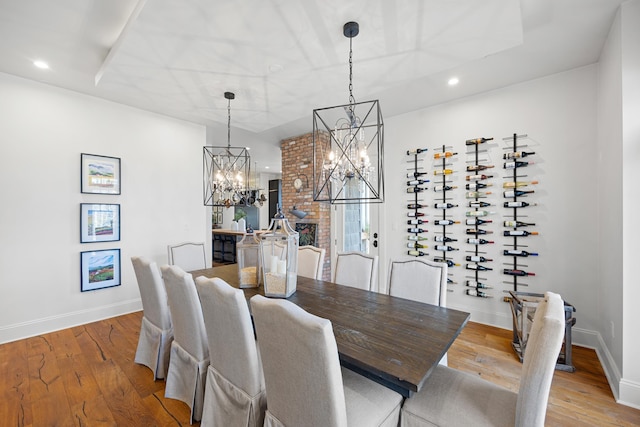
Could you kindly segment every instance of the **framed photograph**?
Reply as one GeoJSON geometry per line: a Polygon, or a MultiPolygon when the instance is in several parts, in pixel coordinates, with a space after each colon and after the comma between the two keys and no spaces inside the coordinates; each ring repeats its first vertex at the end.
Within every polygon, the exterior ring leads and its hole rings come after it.
{"type": "Polygon", "coordinates": [[[120,177],[121,173],[121,167],[120,158],[81,153],[81,193],[98,194],[112,194],[117,195],[121,194],[121,181],[120,177]]]}
{"type": "Polygon", "coordinates": [[[84,203],[80,205],[80,239],[81,243],[86,243],[116,241],[120,240],[120,204],[92,204],[84,203]]]}
{"type": "Polygon", "coordinates": [[[108,250],[101,250],[81,252],[81,291],[84,292],[111,287],[120,286],[121,280],[120,249],[110,249],[108,250]]]}

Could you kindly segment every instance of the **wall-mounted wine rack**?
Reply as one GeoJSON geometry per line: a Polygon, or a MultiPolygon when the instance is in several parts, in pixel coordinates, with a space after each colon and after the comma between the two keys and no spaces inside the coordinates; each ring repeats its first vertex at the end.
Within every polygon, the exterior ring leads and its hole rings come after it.
{"type": "MultiPolygon", "coordinates": [[[[434,248],[436,252],[440,252],[440,255],[434,256],[433,260],[437,262],[446,263],[449,268],[461,265],[453,261],[451,256],[451,252],[460,250],[456,247],[450,245],[458,240],[449,236],[448,227],[461,222],[453,219],[449,211],[459,205],[451,203],[454,197],[451,197],[452,191],[458,187],[453,185],[452,173],[454,173],[452,160],[458,153],[452,151],[452,146],[443,145],[434,149],[433,160],[434,171],[433,188],[435,193],[433,206],[436,211],[433,222],[434,227],[438,226],[434,234],[434,248]]],[[[448,284],[455,284],[448,276],[448,284]]]]}
{"type": "MultiPolygon", "coordinates": [[[[505,174],[503,186],[504,207],[512,210],[510,214],[505,215],[503,235],[507,237],[512,237],[512,242],[504,245],[508,248],[503,250],[503,255],[511,259],[504,263],[507,267],[501,272],[511,278],[502,282],[511,285],[513,291],[518,291],[518,286],[525,287],[529,285],[523,282],[522,278],[536,274],[527,270],[529,266],[522,261],[530,256],[535,256],[539,254],[528,250],[528,245],[523,243],[521,239],[527,239],[539,233],[527,229],[536,225],[528,219],[528,215],[520,213],[520,209],[529,209],[537,204],[528,201],[535,190],[531,190],[531,186],[539,182],[529,179],[527,174],[521,172],[533,162],[523,159],[536,153],[531,151],[523,151],[529,146],[526,142],[527,135],[521,135],[513,134],[513,136],[504,138],[505,144],[503,158],[504,162],[503,167],[509,173],[505,174]]],[[[508,302],[510,298],[505,296],[504,300],[508,302]]]]}
{"type": "Polygon", "coordinates": [[[423,234],[427,232],[423,225],[428,222],[423,211],[427,206],[425,200],[419,196],[424,193],[427,189],[425,185],[429,180],[425,178],[428,174],[419,164],[425,160],[419,157],[420,154],[426,153],[427,149],[421,149],[407,150],[407,155],[414,157],[408,162],[412,166],[407,168],[407,194],[413,196],[407,203],[408,214],[407,212],[408,249],[407,254],[413,256],[426,256],[429,254],[425,251],[428,247],[425,243],[428,238],[423,234]]]}
{"type": "Polygon", "coordinates": [[[494,244],[493,240],[486,239],[485,236],[494,232],[486,229],[487,224],[491,224],[492,220],[485,217],[495,212],[486,211],[492,204],[485,201],[486,196],[492,193],[486,189],[492,185],[487,181],[494,176],[484,172],[495,166],[485,164],[479,155],[481,151],[479,147],[494,138],[476,138],[465,141],[465,145],[474,149],[466,151],[468,156],[473,156],[472,160],[468,160],[466,170],[469,175],[466,176],[467,184],[465,184],[467,205],[466,218],[465,222],[466,226],[467,243],[473,245],[473,249],[467,251],[465,267],[467,274],[465,278],[465,294],[470,296],[490,299],[492,295],[486,291],[493,288],[487,282],[486,278],[481,277],[482,271],[492,271],[492,268],[483,263],[494,261],[486,257],[487,252],[480,249],[483,245],[494,244]]]}

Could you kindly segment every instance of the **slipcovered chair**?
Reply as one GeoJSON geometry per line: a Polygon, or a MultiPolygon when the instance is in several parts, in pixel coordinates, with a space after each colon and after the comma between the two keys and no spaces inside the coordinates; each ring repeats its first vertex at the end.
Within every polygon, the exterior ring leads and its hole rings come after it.
{"type": "Polygon", "coordinates": [[[183,270],[187,272],[206,268],[205,244],[201,242],[184,242],[179,244],[168,245],[168,263],[171,265],[177,265],[183,270]]]}
{"type": "Polygon", "coordinates": [[[139,289],[143,308],[143,313],[138,344],[135,356],[135,362],[149,367],[152,371],[155,379],[165,379],[169,363],[171,344],[173,340],[173,331],[170,313],[167,300],[167,296],[160,272],[156,263],[146,258],[135,256],[131,258],[139,289]]]}
{"type": "Polygon", "coordinates": [[[374,256],[358,252],[343,252],[337,254],[334,278],[334,283],[353,287],[371,291],[377,291],[378,259],[378,255],[374,256]]]}
{"type": "Polygon", "coordinates": [[[201,419],[207,368],[209,364],[209,352],[202,310],[195,285],[191,274],[185,272],[177,266],[163,266],[161,269],[167,293],[174,330],[174,340],[171,346],[171,354],[165,389],[165,397],[181,400],[191,408],[191,423],[201,419]]]}
{"type": "MultiPolygon", "coordinates": [[[[443,307],[446,307],[447,281],[447,274],[448,268],[447,264],[420,259],[411,259],[407,260],[393,260],[390,262],[389,275],[389,295],[443,307]]],[[[446,353],[442,358],[439,363],[446,366],[448,362],[446,353]]]]}
{"type": "Polygon", "coordinates": [[[321,249],[310,245],[300,246],[298,250],[298,275],[318,280],[322,280],[323,267],[325,255],[325,249],[321,249]]]}
{"type": "Polygon", "coordinates": [[[267,411],[265,415],[265,427],[347,427],[397,426],[402,397],[395,392],[361,375],[340,366],[337,346],[330,321],[311,314],[287,300],[270,299],[257,295],[250,300],[263,365],[267,396],[267,411]]]}
{"type": "Polygon", "coordinates": [[[209,347],[210,364],[208,369],[201,426],[262,427],[266,408],[266,395],[262,367],[254,335],[251,317],[246,299],[242,290],[233,288],[222,279],[199,277],[195,281],[202,306],[209,347]]]}
{"type": "Polygon", "coordinates": [[[430,426],[494,426],[543,427],[545,419],[549,393],[557,359],[561,348],[565,329],[564,304],[560,296],[551,292],[547,292],[543,301],[538,305],[523,362],[522,374],[518,394],[509,390],[481,379],[477,376],[438,365],[427,379],[421,391],[406,400],[402,409],[401,427],[430,426]]]}

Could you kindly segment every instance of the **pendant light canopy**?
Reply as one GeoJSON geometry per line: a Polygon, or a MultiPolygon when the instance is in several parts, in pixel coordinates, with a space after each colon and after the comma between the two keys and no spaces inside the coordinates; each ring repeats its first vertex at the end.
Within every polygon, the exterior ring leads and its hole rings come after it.
{"type": "Polygon", "coordinates": [[[225,92],[224,96],[228,101],[227,147],[209,146],[203,147],[204,202],[204,206],[223,206],[246,205],[250,173],[250,157],[248,151],[245,147],[231,147],[230,139],[231,119],[230,101],[236,98],[233,92],[225,92]]]}
{"type": "Polygon", "coordinates": [[[352,39],[359,34],[359,25],[355,22],[347,22],[343,28],[343,35],[349,39],[349,104],[317,109],[313,110],[313,150],[314,154],[313,185],[313,197],[315,201],[327,201],[333,204],[370,202],[377,203],[384,201],[383,149],[384,137],[384,126],[379,101],[356,102],[353,93],[353,59],[352,39]]]}

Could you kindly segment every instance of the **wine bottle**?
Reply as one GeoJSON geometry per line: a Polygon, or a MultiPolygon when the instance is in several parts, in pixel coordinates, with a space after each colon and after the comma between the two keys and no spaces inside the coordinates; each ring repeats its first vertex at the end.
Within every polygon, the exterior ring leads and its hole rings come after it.
{"type": "Polygon", "coordinates": [[[485,180],[491,178],[493,178],[493,175],[490,175],[480,174],[478,175],[472,175],[466,176],[466,180],[468,181],[472,181],[485,180]]]}
{"type": "Polygon", "coordinates": [[[478,211],[468,211],[466,212],[466,216],[471,217],[479,217],[486,216],[491,214],[495,214],[495,212],[485,211],[486,210],[482,210],[478,211]]]}
{"type": "Polygon", "coordinates": [[[423,251],[415,250],[409,250],[408,253],[408,255],[415,256],[425,256],[428,254],[424,252],[423,251]]]}
{"type": "Polygon", "coordinates": [[[425,213],[421,212],[408,212],[407,215],[409,217],[418,217],[425,216],[425,213]]]}
{"type": "Polygon", "coordinates": [[[510,198],[523,196],[527,194],[533,193],[536,191],[532,190],[525,191],[521,190],[509,190],[503,192],[503,196],[506,198],[510,198]]]}
{"type": "Polygon", "coordinates": [[[535,203],[530,203],[522,201],[512,201],[510,202],[504,202],[503,205],[506,208],[514,208],[518,207],[523,208],[521,207],[537,206],[537,204],[535,203]]]}
{"type": "Polygon", "coordinates": [[[472,287],[480,289],[493,289],[492,287],[487,285],[483,283],[472,280],[466,280],[465,285],[469,287],[472,287]]]}
{"type": "Polygon", "coordinates": [[[417,243],[413,243],[409,242],[411,243],[407,243],[407,247],[410,248],[422,248],[424,249],[429,247],[426,245],[421,244],[417,243]]]}
{"type": "Polygon", "coordinates": [[[430,180],[426,179],[414,179],[416,180],[407,181],[407,186],[419,185],[422,184],[430,182],[430,180]]]}
{"type": "Polygon", "coordinates": [[[492,168],[495,167],[492,165],[469,165],[466,167],[466,171],[470,172],[473,171],[480,171],[492,168]]]}
{"type": "Polygon", "coordinates": [[[505,169],[512,169],[524,167],[529,166],[527,165],[532,164],[535,162],[519,161],[513,161],[509,162],[505,162],[502,167],[505,169]]]}
{"type": "Polygon", "coordinates": [[[535,154],[535,152],[530,152],[518,151],[516,152],[512,152],[503,154],[503,159],[522,158],[531,155],[535,154]]]}
{"type": "Polygon", "coordinates": [[[448,267],[459,266],[461,265],[453,261],[448,259],[440,258],[434,258],[433,261],[447,264],[448,267]]]}
{"type": "Polygon", "coordinates": [[[453,170],[451,169],[442,169],[440,170],[434,170],[434,175],[448,175],[453,173],[453,170]]]}
{"type": "Polygon", "coordinates": [[[477,138],[473,139],[470,139],[465,141],[465,144],[468,145],[472,145],[484,143],[488,141],[493,140],[493,138],[477,138]]]}
{"type": "Polygon", "coordinates": [[[480,238],[469,238],[465,241],[470,244],[480,245],[489,244],[493,244],[494,242],[495,241],[491,241],[480,238]]]}
{"type": "Polygon", "coordinates": [[[455,242],[458,240],[456,239],[441,235],[437,235],[435,236],[434,237],[434,241],[439,242],[455,242]]]}
{"type": "Polygon", "coordinates": [[[476,208],[481,207],[487,207],[491,206],[491,203],[486,202],[482,201],[471,201],[468,203],[468,207],[472,207],[476,208]]]}
{"type": "Polygon", "coordinates": [[[417,171],[408,173],[406,177],[411,179],[412,178],[417,178],[421,176],[428,175],[428,172],[420,172],[417,171]]]}
{"type": "Polygon", "coordinates": [[[438,153],[434,153],[434,159],[448,158],[450,157],[459,154],[456,152],[451,152],[447,151],[447,152],[438,153]]]}
{"type": "Polygon", "coordinates": [[[534,226],[537,224],[533,223],[528,223],[520,221],[504,221],[503,224],[504,227],[515,227],[513,228],[519,227],[534,226]]]}
{"type": "Polygon", "coordinates": [[[465,268],[469,270],[487,271],[491,271],[494,269],[483,265],[477,264],[466,264],[466,266],[465,268]]]}
{"type": "Polygon", "coordinates": [[[471,191],[465,193],[466,198],[483,198],[487,196],[488,195],[492,194],[492,192],[483,192],[475,191],[471,191]]]}
{"type": "Polygon", "coordinates": [[[471,218],[465,220],[466,225],[481,225],[487,223],[491,223],[494,221],[490,220],[475,218],[471,218]]]}
{"type": "Polygon", "coordinates": [[[503,250],[503,255],[508,256],[517,256],[521,257],[538,256],[538,253],[525,251],[526,250],[503,250]]]}
{"type": "Polygon", "coordinates": [[[410,219],[412,220],[408,220],[407,223],[409,225],[419,225],[424,223],[426,222],[421,219],[410,219]]]}
{"type": "Polygon", "coordinates": [[[504,230],[503,235],[506,236],[523,236],[521,237],[532,235],[538,235],[539,233],[534,231],[530,232],[529,232],[525,230],[504,230]]]}
{"type": "Polygon", "coordinates": [[[433,187],[434,192],[448,191],[459,188],[457,186],[443,185],[439,185],[433,187]]]}
{"type": "Polygon", "coordinates": [[[433,223],[435,225],[449,225],[458,224],[461,222],[452,220],[443,219],[441,220],[434,220],[433,223]]]}
{"type": "Polygon", "coordinates": [[[482,183],[477,182],[475,183],[469,183],[465,185],[465,188],[468,190],[476,190],[486,188],[489,186],[492,186],[492,184],[482,183]]]}
{"type": "Polygon", "coordinates": [[[491,234],[494,232],[493,231],[481,229],[466,229],[466,234],[471,235],[482,235],[491,234]]]}
{"type": "Polygon", "coordinates": [[[434,206],[434,208],[439,209],[447,209],[455,207],[459,207],[458,206],[457,204],[447,203],[436,203],[434,206]]]}
{"type": "Polygon", "coordinates": [[[538,184],[538,181],[512,181],[510,182],[504,182],[503,184],[503,188],[516,188],[523,187],[529,185],[538,184]]]}
{"type": "Polygon", "coordinates": [[[416,209],[425,208],[428,206],[426,205],[425,205],[417,203],[411,203],[407,205],[408,210],[409,209],[416,209]]]}
{"type": "Polygon", "coordinates": [[[416,235],[408,235],[407,238],[408,240],[413,241],[421,241],[429,239],[426,237],[416,235]]]}
{"type": "Polygon", "coordinates": [[[418,154],[428,151],[428,149],[426,148],[416,148],[418,149],[413,149],[407,150],[407,155],[411,155],[418,154]]]}
{"type": "Polygon", "coordinates": [[[407,187],[407,193],[415,193],[425,191],[427,190],[427,188],[419,187],[407,187]]]}
{"type": "Polygon", "coordinates": [[[493,259],[489,259],[484,257],[485,256],[472,255],[470,256],[466,256],[466,261],[475,262],[484,262],[493,261],[493,259]]]}
{"type": "Polygon", "coordinates": [[[423,233],[428,231],[421,228],[409,228],[406,230],[410,233],[423,233]]]}
{"type": "Polygon", "coordinates": [[[435,250],[440,251],[456,251],[460,249],[447,245],[436,245],[435,248],[435,250]]]}
{"type": "Polygon", "coordinates": [[[503,274],[515,276],[535,276],[535,273],[527,272],[522,270],[516,269],[503,269],[503,274]]]}
{"type": "Polygon", "coordinates": [[[468,289],[465,291],[466,295],[482,298],[492,298],[492,296],[484,292],[479,290],[468,289]]]}

